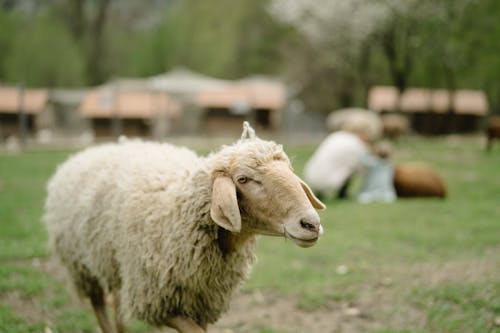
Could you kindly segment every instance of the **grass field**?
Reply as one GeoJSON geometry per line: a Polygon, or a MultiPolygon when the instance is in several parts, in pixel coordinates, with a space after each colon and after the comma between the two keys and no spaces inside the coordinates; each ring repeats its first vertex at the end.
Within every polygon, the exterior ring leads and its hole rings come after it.
{"type": "MultiPolygon", "coordinates": [[[[399,142],[395,148],[395,161],[425,161],[439,170],[448,184],[449,196],[446,200],[424,199],[400,200],[393,204],[373,204],[361,205],[352,200],[329,202],[327,210],[321,213],[325,234],[316,247],[301,249],[289,242],[276,238],[261,238],[258,247],[258,262],[233,307],[210,332],[248,332],[269,333],[312,332],[500,332],[500,146],[486,154],[479,138],[448,137],[436,139],[410,138],[399,142]]],[[[46,181],[57,165],[71,153],[58,151],[34,151],[15,154],[0,154],[0,332],[43,332],[48,327],[53,332],[98,332],[97,325],[88,307],[71,296],[50,260],[46,245],[46,235],[41,221],[46,181]]],[[[299,174],[313,147],[285,147],[299,174]]],[[[148,332],[154,330],[140,323],[132,323],[130,332],[148,332]]]]}

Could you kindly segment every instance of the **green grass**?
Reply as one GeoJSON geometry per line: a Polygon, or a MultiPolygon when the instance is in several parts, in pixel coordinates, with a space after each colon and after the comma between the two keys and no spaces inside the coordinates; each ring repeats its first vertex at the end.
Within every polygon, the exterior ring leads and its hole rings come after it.
{"type": "MultiPolygon", "coordinates": [[[[500,332],[500,327],[494,325],[495,318],[500,315],[500,146],[487,155],[477,138],[409,138],[396,143],[394,161],[425,161],[438,169],[448,184],[449,196],[446,200],[426,199],[400,200],[392,204],[358,204],[354,200],[327,202],[328,209],[321,213],[325,234],[317,245],[308,249],[298,248],[288,241],[262,236],[258,248],[258,261],[249,280],[244,286],[244,291],[263,290],[294,299],[298,309],[310,311],[332,307],[336,304],[349,304],[360,308],[364,316],[380,324],[370,332],[500,332]],[[345,265],[348,269],[346,274],[336,273],[338,265],[345,265]]],[[[0,305],[0,332],[41,332],[47,324],[56,332],[97,332],[96,324],[89,309],[78,304],[56,277],[50,275],[36,260],[44,262],[48,255],[45,232],[41,221],[46,181],[57,165],[68,156],[69,152],[40,151],[0,156],[0,305]]],[[[293,160],[295,169],[299,175],[313,147],[284,147],[293,160]]],[[[260,326],[254,332],[286,332],[282,330],[260,326]]],[[[135,323],[132,331],[148,331],[146,326],[135,323]]],[[[355,192],[357,183],[350,191],[355,192]]]]}
{"type": "Polygon", "coordinates": [[[45,256],[47,252],[45,241],[46,237],[44,228],[40,222],[40,218],[42,214],[45,191],[45,185],[49,176],[53,172],[56,165],[68,156],[68,152],[32,152],[23,154],[7,155],[0,155],[0,259],[18,259],[45,256]]]}

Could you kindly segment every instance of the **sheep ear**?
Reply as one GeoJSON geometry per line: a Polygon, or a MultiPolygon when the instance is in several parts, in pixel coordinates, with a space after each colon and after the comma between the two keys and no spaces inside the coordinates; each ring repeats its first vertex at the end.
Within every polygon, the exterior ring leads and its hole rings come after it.
{"type": "Polygon", "coordinates": [[[232,232],[240,232],[241,228],[241,217],[237,200],[235,183],[228,177],[224,176],[217,176],[213,183],[210,213],[211,218],[221,227],[232,232]]]}
{"type": "Polygon", "coordinates": [[[299,178],[300,183],[302,188],[306,194],[307,197],[311,203],[313,207],[319,210],[323,210],[326,208],[325,204],[320,201],[314,194],[310,187],[301,179],[299,178]]]}

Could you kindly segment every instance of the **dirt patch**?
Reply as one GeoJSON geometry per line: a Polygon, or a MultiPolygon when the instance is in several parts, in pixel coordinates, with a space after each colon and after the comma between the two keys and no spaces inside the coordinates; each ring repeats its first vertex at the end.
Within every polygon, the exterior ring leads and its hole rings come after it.
{"type": "Polygon", "coordinates": [[[217,333],[255,333],[265,328],[287,333],[318,332],[363,332],[381,326],[362,309],[356,306],[345,303],[330,303],[313,310],[301,310],[296,305],[299,300],[274,293],[263,293],[257,291],[249,294],[239,294],[233,299],[230,311],[220,319],[218,323],[212,327],[210,332],[217,333]]]}
{"type": "MultiPolygon", "coordinates": [[[[230,309],[216,324],[209,327],[209,333],[254,333],[269,329],[279,332],[288,333],[300,333],[305,332],[320,333],[338,332],[342,333],[363,332],[381,328],[388,327],[387,320],[393,321],[383,314],[385,308],[389,314],[394,305],[393,301],[392,282],[380,282],[364,285],[358,292],[356,300],[350,303],[332,301],[313,309],[304,310],[297,305],[301,300],[297,297],[283,295],[270,291],[256,291],[249,293],[237,293],[232,301],[230,309]]],[[[45,323],[49,329],[57,316],[57,310],[48,311],[40,305],[40,300],[23,298],[19,293],[13,291],[0,295],[0,299],[2,303],[12,308],[15,313],[29,323],[45,323]]],[[[55,280],[62,283],[64,275],[59,266],[51,260],[34,259],[17,261],[16,265],[33,267],[55,278],[55,280]]],[[[410,316],[413,310],[402,305],[397,311],[404,319],[400,326],[396,321],[391,327],[403,327],[411,317],[420,319],[420,314],[410,316]]],[[[76,310],[90,312],[90,307],[73,296],[72,302],[67,307],[76,310]]],[[[156,333],[163,332],[175,332],[169,329],[151,330],[156,333]]],[[[51,290],[41,297],[50,297],[51,290]]],[[[68,289],[62,284],[63,288],[68,289]]]]}
{"type": "Polygon", "coordinates": [[[7,292],[0,294],[0,303],[12,309],[12,311],[25,321],[31,323],[36,323],[45,322],[46,314],[41,311],[37,306],[34,300],[23,297],[20,292],[15,291],[7,292]]]}
{"type": "MultiPolygon", "coordinates": [[[[283,295],[276,292],[266,291],[240,292],[233,298],[230,309],[216,324],[209,327],[209,333],[254,333],[271,329],[277,332],[290,333],[323,333],[338,332],[343,333],[364,332],[379,329],[422,329],[426,319],[424,311],[408,301],[408,290],[424,285],[429,286],[457,282],[485,281],[497,276],[498,261],[493,250],[477,261],[452,261],[445,263],[421,263],[410,266],[401,267],[394,265],[380,268],[370,274],[366,282],[358,286],[355,298],[351,301],[330,301],[316,308],[305,310],[299,307],[300,299],[296,297],[283,295]]],[[[19,316],[29,323],[46,323],[49,327],[58,313],[52,313],[40,305],[40,301],[25,298],[15,290],[0,295],[0,301],[11,308],[19,316]]],[[[36,259],[16,262],[20,265],[29,265],[60,280],[62,276],[60,269],[52,261],[36,259]]],[[[91,311],[87,305],[74,299],[68,306],[79,311],[91,311]]],[[[168,328],[151,332],[175,332],[168,328]]]]}

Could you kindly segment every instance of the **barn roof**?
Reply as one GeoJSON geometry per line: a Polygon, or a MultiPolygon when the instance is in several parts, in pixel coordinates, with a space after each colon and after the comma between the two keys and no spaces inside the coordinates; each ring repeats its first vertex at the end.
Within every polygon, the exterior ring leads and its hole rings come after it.
{"type": "MultiPolygon", "coordinates": [[[[429,112],[444,113],[449,110],[451,100],[448,91],[443,89],[407,88],[401,96],[401,111],[406,112],[429,112]]],[[[456,114],[486,115],[488,111],[488,104],[486,96],[483,91],[475,90],[456,90],[453,95],[454,110],[456,114]]],[[[396,105],[399,93],[395,87],[385,86],[377,86],[370,89],[368,101],[368,107],[373,110],[378,111],[392,111],[396,109],[396,105]]]]}
{"type": "Polygon", "coordinates": [[[79,110],[82,115],[87,118],[113,118],[115,115],[121,118],[137,118],[146,119],[151,118],[157,114],[163,112],[172,117],[178,117],[181,111],[179,103],[165,93],[137,91],[118,91],[107,87],[103,88],[102,87],[88,92],[81,103],[79,110]]]}
{"type": "Polygon", "coordinates": [[[283,84],[278,81],[262,77],[255,77],[240,80],[223,88],[202,90],[198,95],[197,102],[201,107],[226,108],[232,108],[236,105],[243,104],[255,109],[268,109],[275,110],[283,108],[286,102],[286,90],[283,84]]]}
{"type": "Polygon", "coordinates": [[[195,94],[203,90],[223,88],[227,85],[231,84],[231,81],[211,77],[182,68],[177,68],[166,73],[148,78],[147,81],[148,86],[152,89],[160,91],[165,91],[174,94],[195,94]]]}
{"type": "MultiPolygon", "coordinates": [[[[48,91],[45,89],[24,89],[22,104],[24,112],[31,114],[37,114],[44,110],[48,101],[48,91]]],[[[0,86],[0,113],[15,113],[19,112],[20,104],[21,102],[20,89],[17,87],[0,86]]]]}

